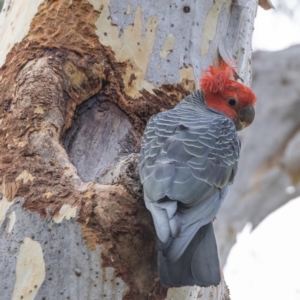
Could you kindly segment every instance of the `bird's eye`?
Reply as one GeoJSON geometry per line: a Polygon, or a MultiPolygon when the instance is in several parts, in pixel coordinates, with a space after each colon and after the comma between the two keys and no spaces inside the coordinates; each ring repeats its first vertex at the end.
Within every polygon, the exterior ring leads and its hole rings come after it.
{"type": "Polygon", "coordinates": [[[228,100],[228,103],[229,105],[234,107],[234,105],[235,107],[237,102],[236,99],[232,98],[228,100]]]}

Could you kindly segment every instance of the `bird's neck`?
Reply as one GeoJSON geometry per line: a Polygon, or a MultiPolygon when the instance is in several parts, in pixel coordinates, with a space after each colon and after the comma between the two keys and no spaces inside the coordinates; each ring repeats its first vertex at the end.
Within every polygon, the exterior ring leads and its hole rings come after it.
{"type": "Polygon", "coordinates": [[[204,96],[202,91],[200,90],[198,90],[188,96],[179,103],[179,104],[186,105],[190,105],[198,107],[204,107],[205,105],[204,96]]]}

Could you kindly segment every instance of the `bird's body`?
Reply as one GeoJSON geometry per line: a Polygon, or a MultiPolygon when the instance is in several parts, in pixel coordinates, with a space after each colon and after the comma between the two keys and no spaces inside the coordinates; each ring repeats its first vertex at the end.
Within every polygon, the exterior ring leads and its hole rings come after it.
{"type": "Polygon", "coordinates": [[[240,148],[240,144],[234,121],[225,113],[207,105],[204,93],[200,89],[184,99],[174,108],[151,117],[149,121],[143,136],[139,161],[139,171],[144,190],[144,197],[146,206],[151,212],[159,240],[157,246],[159,252],[158,259],[158,264],[160,279],[164,286],[173,287],[192,285],[208,286],[213,285],[218,285],[220,281],[220,273],[216,242],[212,226],[212,222],[227,194],[228,186],[232,183],[237,170],[240,148]]]}

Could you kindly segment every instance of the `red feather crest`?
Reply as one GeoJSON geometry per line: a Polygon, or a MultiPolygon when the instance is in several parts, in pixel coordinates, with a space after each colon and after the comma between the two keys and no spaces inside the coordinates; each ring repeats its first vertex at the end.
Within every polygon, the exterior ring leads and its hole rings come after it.
{"type": "Polygon", "coordinates": [[[221,92],[224,90],[225,86],[229,84],[233,79],[233,76],[235,68],[233,65],[229,65],[223,62],[218,69],[212,66],[209,66],[209,69],[203,72],[203,76],[200,80],[200,86],[204,93],[214,93],[221,92]]]}

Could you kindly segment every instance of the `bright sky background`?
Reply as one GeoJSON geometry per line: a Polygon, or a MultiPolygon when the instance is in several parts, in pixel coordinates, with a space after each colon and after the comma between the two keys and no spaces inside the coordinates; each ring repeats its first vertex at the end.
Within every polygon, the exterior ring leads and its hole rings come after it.
{"type": "Polygon", "coordinates": [[[265,10],[258,6],[257,16],[255,21],[253,38],[252,42],[254,51],[259,50],[267,50],[272,51],[281,50],[295,44],[300,44],[300,0],[281,0],[280,2],[285,3],[286,7],[294,15],[289,15],[289,12],[284,12],[284,8],[279,7],[279,1],[271,0],[275,7],[275,9],[269,10],[265,10]]]}
{"type": "MultiPolygon", "coordinates": [[[[267,217],[252,233],[251,230],[251,224],[247,224],[243,231],[238,235],[238,241],[229,255],[227,264],[224,270],[226,281],[230,289],[232,300],[300,300],[300,197],[297,198],[267,217]]],[[[253,50],[265,50],[272,51],[281,50],[295,44],[300,44],[300,0],[282,0],[293,12],[293,16],[287,14],[278,9],[266,11],[259,7],[255,25],[255,29],[253,37],[253,50]],[[294,7],[298,2],[298,8],[294,7]]],[[[278,1],[271,0],[275,7],[278,7],[278,1]]]]}
{"type": "Polygon", "coordinates": [[[249,224],[244,228],[243,232],[238,235],[238,242],[232,249],[228,258],[228,262],[224,271],[226,282],[229,287],[232,300],[300,300],[300,238],[299,234],[300,224],[300,197],[291,201],[287,204],[267,217],[254,231],[250,233],[251,225],[249,224]]]}

